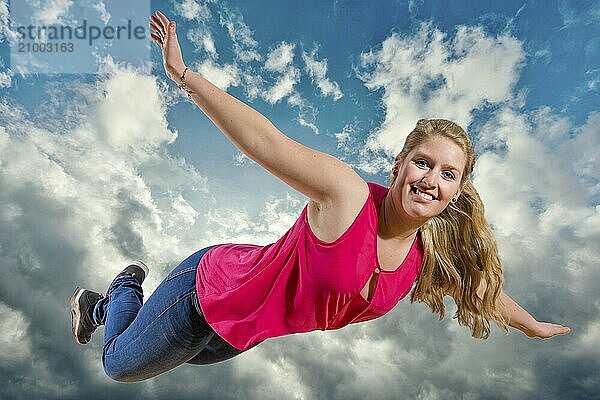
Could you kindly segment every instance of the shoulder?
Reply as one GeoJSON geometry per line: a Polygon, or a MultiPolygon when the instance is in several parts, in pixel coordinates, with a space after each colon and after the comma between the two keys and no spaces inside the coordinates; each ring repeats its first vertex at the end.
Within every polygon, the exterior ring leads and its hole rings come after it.
{"type": "Polygon", "coordinates": [[[370,194],[370,189],[368,183],[361,178],[348,183],[345,187],[337,196],[328,198],[326,201],[319,203],[313,200],[309,200],[307,218],[311,229],[316,236],[324,242],[329,243],[333,242],[339,238],[350,226],[354,221],[367,201],[370,194]]]}

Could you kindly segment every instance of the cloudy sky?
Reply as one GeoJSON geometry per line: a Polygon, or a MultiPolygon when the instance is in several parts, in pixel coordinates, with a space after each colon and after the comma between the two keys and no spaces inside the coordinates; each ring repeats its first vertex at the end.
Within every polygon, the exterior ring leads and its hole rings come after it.
{"type": "MultiPolygon", "coordinates": [[[[128,260],[142,258],[152,270],[145,286],[147,296],[171,268],[199,248],[222,242],[269,244],[291,227],[307,200],[241,154],[165,76],[158,48],[150,39],[140,42],[147,55],[141,64],[99,55],[91,72],[78,61],[74,73],[40,72],[39,65],[18,63],[11,55],[18,36],[10,21],[17,1],[0,0],[0,399],[162,398],[176,399],[398,399],[592,399],[600,390],[600,95],[600,8],[596,1],[461,1],[448,8],[446,1],[361,0],[157,1],[147,4],[142,22],[157,8],[176,20],[187,66],[260,111],[291,138],[342,159],[367,180],[385,185],[393,159],[418,118],[442,117],[455,120],[468,129],[478,154],[473,180],[485,202],[487,215],[496,233],[505,269],[505,290],[539,319],[570,325],[572,334],[546,341],[532,340],[513,330],[507,337],[495,326],[489,340],[474,339],[450,317],[440,322],[425,305],[403,302],[382,319],[335,330],[272,339],[230,361],[209,367],[185,366],[137,385],[116,383],[103,375],[100,333],[86,347],[75,344],[70,333],[69,296],[78,284],[101,292],[128,260]]],[[[107,21],[118,16],[96,1],[55,0],[48,2],[30,1],[38,24],[75,24],[85,11],[107,21]]],[[[62,65],[71,62],[65,52],[62,65]]]]}

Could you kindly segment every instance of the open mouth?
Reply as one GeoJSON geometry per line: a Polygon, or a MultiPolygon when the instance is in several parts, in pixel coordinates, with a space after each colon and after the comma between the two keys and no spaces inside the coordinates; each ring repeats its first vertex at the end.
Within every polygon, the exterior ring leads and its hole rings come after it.
{"type": "Polygon", "coordinates": [[[429,201],[436,200],[436,198],[429,194],[425,193],[421,191],[416,187],[411,185],[411,191],[422,198],[429,201]]]}

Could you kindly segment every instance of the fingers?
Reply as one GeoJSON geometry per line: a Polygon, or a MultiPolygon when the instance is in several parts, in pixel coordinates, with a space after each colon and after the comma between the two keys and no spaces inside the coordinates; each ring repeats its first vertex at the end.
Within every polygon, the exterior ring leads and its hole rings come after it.
{"type": "Polygon", "coordinates": [[[159,45],[163,46],[167,38],[169,25],[170,21],[164,14],[157,10],[156,13],[150,16],[151,21],[149,25],[153,32],[151,32],[150,36],[159,45]]]}
{"type": "Polygon", "coordinates": [[[164,32],[165,31],[165,27],[163,25],[162,21],[155,16],[156,15],[151,15],[150,18],[151,19],[151,23],[156,30],[160,32],[164,32]]]}
{"type": "Polygon", "coordinates": [[[572,330],[569,327],[561,326],[558,327],[559,331],[559,334],[563,335],[568,333],[572,330]]]}
{"type": "Polygon", "coordinates": [[[150,34],[151,39],[155,41],[158,45],[162,46],[163,45],[163,41],[162,38],[157,35],[153,33],[150,34]]]}
{"type": "Polygon", "coordinates": [[[151,21],[149,25],[152,31],[151,33],[151,37],[153,35],[158,37],[162,40],[164,39],[165,35],[163,31],[152,22],[151,21]]]}
{"type": "Polygon", "coordinates": [[[161,21],[157,18],[155,16],[151,15],[151,19],[150,26],[159,36],[164,36],[166,30],[163,26],[161,21]]]}
{"type": "Polygon", "coordinates": [[[158,32],[162,34],[164,33],[161,27],[160,29],[152,20],[149,24],[153,31],[158,32]]]}
{"type": "Polygon", "coordinates": [[[164,36],[160,33],[159,34],[160,31],[156,29],[151,25],[150,24],[151,29],[152,29],[155,31],[150,33],[150,36],[152,40],[162,47],[164,44],[164,40],[165,40],[164,36]]]}
{"type": "Polygon", "coordinates": [[[169,24],[169,19],[163,14],[159,11],[157,10],[155,14],[158,18],[162,26],[163,30],[165,33],[169,24]]]}
{"type": "Polygon", "coordinates": [[[571,329],[569,327],[563,326],[559,324],[555,324],[547,323],[546,325],[548,329],[546,333],[540,336],[544,339],[546,339],[559,335],[564,335],[570,333],[571,329]]]}
{"type": "Polygon", "coordinates": [[[570,328],[559,324],[549,324],[553,329],[555,331],[560,333],[558,334],[564,334],[570,332],[570,328]]]}

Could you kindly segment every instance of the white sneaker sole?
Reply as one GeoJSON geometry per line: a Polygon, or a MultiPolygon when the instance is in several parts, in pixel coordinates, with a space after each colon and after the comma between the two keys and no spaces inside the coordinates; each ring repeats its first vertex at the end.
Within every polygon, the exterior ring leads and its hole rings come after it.
{"type": "Polygon", "coordinates": [[[74,338],[77,343],[81,344],[85,344],[88,342],[81,342],[77,336],[76,332],[79,328],[81,321],[81,311],[79,307],[79,301],[81,297],[84,293],[85,289],[77,287],[75,290],[71,298],[70,305],[71,309],[72,323],[72,333],[74,338]]]}
{"type": "Polygon", "coordinates": [[[149,274],[149,269],[146,265],[145,263],[140,260],[136,260],[132,262],[128,265],[134,265],[140,267],[144,272],[146,278],[149,274]]]}

